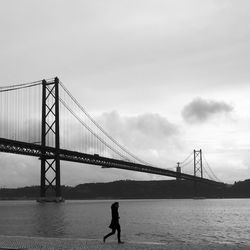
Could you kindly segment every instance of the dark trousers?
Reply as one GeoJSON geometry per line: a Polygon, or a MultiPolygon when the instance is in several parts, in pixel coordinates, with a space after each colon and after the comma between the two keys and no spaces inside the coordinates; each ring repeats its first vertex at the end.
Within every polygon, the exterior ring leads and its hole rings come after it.
{"type": "Polygon", "coordinates": [[[115,233],[117,229],[117,236],[118,242],[122,241],[120,240],[121,230],[119,223],[116,227],[112,228],[112,232],[108,234],[105,236],[104,235],[104,240],[105,240],[112,235],[115,234],[115,233]]]}

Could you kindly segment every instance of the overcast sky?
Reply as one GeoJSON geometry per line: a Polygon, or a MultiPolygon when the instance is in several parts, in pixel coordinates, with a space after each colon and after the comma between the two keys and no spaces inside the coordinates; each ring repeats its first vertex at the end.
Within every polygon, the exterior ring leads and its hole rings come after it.
{"type": "MultiPolygon", "coordinates": [[[[175,166],[177,161],[181,161],[195,149],[202,149],[208,162],[216,174],[222,181],[230,183],[250,178],[250,58],[250,2],[246,0],[132,0],[80,1],[48,0],[43,1],[31,0],[2,0],[0,11],[0,68],[0,86],[37,80],[58,76],[74,96],[100,123],[106,130],[129,149],[144,159],[165,168],[175,166]]],[[[40,166],[38,159],[22,156],[16,156],[0,153],[0,186],[12,187],[39,184],[40,166]]],[[[110,170],[78,164],[62,163],[62,184],[73,185],[86,182],[112,181],[118,179],[163,179],[156,176],[119,170],[110,170]]]]}

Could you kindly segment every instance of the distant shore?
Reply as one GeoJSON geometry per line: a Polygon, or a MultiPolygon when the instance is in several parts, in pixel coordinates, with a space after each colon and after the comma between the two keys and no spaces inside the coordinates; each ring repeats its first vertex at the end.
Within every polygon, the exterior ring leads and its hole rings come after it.
{"type": "MultiPolygon", "coordinates": [[[[65,200],[97,200],[128,199],[191,199],[199,197],[210,199],[211,198],[250,198],[250,180],[248,180],[237,182],[231,185],[217,186],[199,183],[197,185],[197,190],[194,190],[194,185],[193,181],[181,180],[145,181],[121,180],[123,181],[117,181],[106,183],[91,183],[81,184],[74,187],[66,186],[62,186],[62,195],[65,200]]],[[[0,200],[35,200],[39,197],[40,191],[40,186],[30,186],[32,187],[12,188],[0,188],[0,200]]]]}

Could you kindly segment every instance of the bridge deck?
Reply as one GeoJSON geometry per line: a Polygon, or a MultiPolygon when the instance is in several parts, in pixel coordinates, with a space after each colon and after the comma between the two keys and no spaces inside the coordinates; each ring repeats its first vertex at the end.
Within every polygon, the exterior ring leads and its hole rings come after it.
{"type": "MultiPolygon", "coordinates": [[[[169,170],[146,165],[109,158],[96,155],[87,154],[63,149],[59,150],[60,159],[67,161],[83,163],[100,166],[107,168],[115,168],[147,173],[178,178],[206,183],[210,184],[219,185],[223,185],[223,183],[218,182],[211,180],[187,174],[177,172],[169,170]]],[[[58,153],[55,148],[51,147],[43,147],[40,145],[1,138],[0,139],[0,152],[4,152],[18,154],[40,157],[55,158],[55,155],[58,153]]]]}

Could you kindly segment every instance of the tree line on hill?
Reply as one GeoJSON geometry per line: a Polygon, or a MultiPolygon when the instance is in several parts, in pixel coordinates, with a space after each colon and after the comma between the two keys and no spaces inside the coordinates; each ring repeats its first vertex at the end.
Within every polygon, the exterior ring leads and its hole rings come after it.
{"type": "MultiPolygon", "coordinates": [[[[196,184],[196,190],[194,187],[194,182],[185,180],[173,180],[151,181],[142,181],[123,180],[106,183],[91,183],[81,184],[74,187],[66,186],[62,186],[62,194],[65,199],[167,199],[171,198],[175,199],[200,197],[209,198],[250,198],[250,180],[236,182],[232,185],[215,186],[207,184],[199,183],[196,184]]],[[[30,186],[32,187],[14,188],[0,188],[0,199],[35,199],[39,196],[40,188],[39,186],[30,186]]]]}

